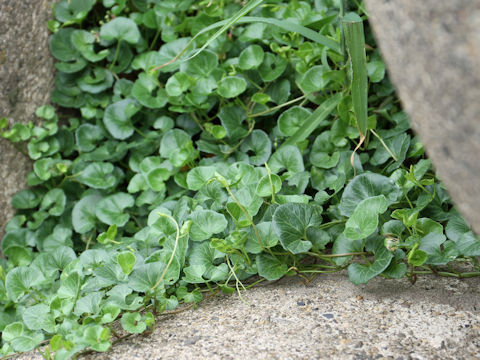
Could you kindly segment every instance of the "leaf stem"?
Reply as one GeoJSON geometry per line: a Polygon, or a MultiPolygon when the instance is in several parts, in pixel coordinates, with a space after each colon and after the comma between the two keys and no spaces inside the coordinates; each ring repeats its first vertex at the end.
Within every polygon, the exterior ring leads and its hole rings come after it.
{"type": "Polygon", "coordinates": [[[122,40],[120,39],[117,43],[117,45],[113,60],[110,66],[109,65],[109,70],[113,72],[114,71],[112,71],[117,60],[119,53],[122,40]]]}

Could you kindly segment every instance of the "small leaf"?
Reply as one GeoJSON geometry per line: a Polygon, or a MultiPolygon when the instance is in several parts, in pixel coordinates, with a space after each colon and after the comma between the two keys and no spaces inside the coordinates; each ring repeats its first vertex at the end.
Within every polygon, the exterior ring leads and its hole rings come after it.
{"type": "Polygon", "coordinates": [[[375,231],[378,225],[378,215],[383,213],[387,210],[388,204],[387,200],[383,194],[375,197],[368,198],[361,201],[357,206],[353,214],[347,221],[344,234],[349,240],[359,240],[367,237],[375,231]]]}
{"type": "Polygon", "coordinates": [[[139,108],[134,99],[125,99],[110,105],[106,108],[103,120],[106,128],[112,136],[116,139],[123,140],[129,138],[134,132],[134,127],[131,121],[131,117],[139,110],[139,108]]]}
{"type": "Polygon", "coordinates": [[[135,22],[129,18],[121,17],[116,17],[116,18],[103,25],[100,30],[100,37],[105,40],[109,41],[112,40],[125,41],[131,44],[135,44],[140,41],[141,35],[135,22]]]}
{"type": "Polygon", "coordinates": [[[142,317],[140,313],[136,312],[132,313],[124,313],[121,319],[122,328],[126,331],[130,333],[135,334],[143,333],[146,329],[147,328],[146,324],[143,320],[142,322],[142,317]]]}
{"type": "Polygon", "coordinates": [[[125,209],[133,206],[135,202],[133,196],[129,195],[130,194],[120,192],[109,196],[103,199],[97,204],[96,208],[95,213],[98,219],[108,225],[113,225],[115,224],[120,227],[124,226],[130,218],[130,214],[126,214],[122,211],[125,209]]]}
{"type": "Polygon", "coordinates": [[[297,173],[305,171],[304,167],[303,158],[298,147],[292,145],[288,145],[277,150],[272,156],[268,164],[270,168],[273,173],[279,173],[280,171],[285,169],[291,173],[297,173]]]}
{"type": "Polygon", "coordinates": [[[66,204],[67,200],[66,196],[63,190],[58,188],[50,190],[43,199],[41,204],[40,209],[45,211],[48,210],[48,213],[53,216],[58,216],[62,215],[65,209],[66,204]]]}
{"type": "Polygon", "coordinates": [[[132,252],[128,251],[120,252],[117,256],[117,262],[121,267],[124,274],[129,275],[131,272],[136,261],[136,257],[135,256],[132,252]]]}
{"type": "Polygon", "coordinates": [[[256,129],[257,130],[253,130],[249,137],[242,143],[241,147],[241,151],[248,154],[249,156],[250,163],[257,166],[262,165],[267,162],[270,157],[271,153],[272,144],[270,139],[264,131],[256,129]],[[251,151],[255,154],[250,154],[251,151]]]}
{"type": "Polygon", "coordinates": [[[217,93],[221,96],[225,98],[232,98],[236,97],[241,94],[246,90],[247,84],[244,79],[239,77],[230,76],[221,80],[218,85],[217,93]]]}
{"type": "Polygon", "coordinates": [[[88,195],[84,197],[74,205],[72,212],[72,224],[74,229],[77,233],[84,234],[90,231],[95,227],[96,217],[95,212],[97,203],[101,200],[102,196],[93,194],[95,195],[88,195]]]}
{"type": "Polygon", "coordinates": [[[109,163],[95,162],[88,165],[84,170],[80,172],[76,178],[79,182],[88,186],[95,189],[106,189],[111,188],[116,185],[117,181],[113,172],[114,168],[113,164],[109,163]]]}
{"type": "Polygon", "coordinates": [[[275,174],[270,174],[272,175],[267,175],[261,178],[256,189],[256,193],[258,196],[265,197],[270,196],[277,193],[281,190],[282,185],[282,181],[280,177],[279,176],[275,174]]]}
{"type": "Polygon", "coordinates": [[[192,221],[192,225],[190,233],[190,236],[193,241],[202,241],[208,239],[213,235],[222,232],[226,228],[228,223],[224,215],[215,212],[211,210],[195,210],[189,217],[192,221]]]}
{"type": "Polygon", "coordinates": [[[356,176],[345,188],[339,207],[341,214],[348,217],[353,214],[357,206],[361,201],[370,197],[376,197],[374,196],[384,195],[387,201],[389,206],[399,199],[402,195],[400,188],[390,179],[382,175],[368,172],[356,176]]]}
{"type": "Polygon", "coordinates": [[[286,136],[291,136],[297,132],[302,126],[306,119],[308,119],[311,114],[311,111],[302,107],[298,106],[293,106],[287,110],[282,113],[278,119],[278,126],[281,132],[286,136]]]}
{"type": "Polygon", "coordinates": [[[238,63],[240,68],[243,70],[248,70],[256,68],[262,63],[265,55],[263,49],[258,45],[251,45],[242,51],[240,54],[238,63]]]}
{"type": "Polygon", "coordinates": [[[258,274],[269,281],[274,281],[279,279],[283,277],[287,273],[288,269],[288,265],[275,258],[270,255],[256,255],[256,261],[258,272],[258,274]]]}
{"type": "Polygon", "coordinates": [[[196,191],[203,187],[207,182],[209,180],[214,177],[215,171],[216,171],[215,167],[211,166],[198,166],[190,171],[187,176],[187,184],[189,189],[196,191]]]}
{"type": "Polygon", "coordinates": [[[371,279],[384,271],[389,265],[394,255],[389,251],[382,245],[375,253],[375,260],[373,264],[369,265],[364,265],[356,263],[350,264],[348,268],[348,273],[350,281],[356,285],[368,283],[367,282],[371,279]]]}
{"type": "Polygon", "coordinates": [[[295,203],[288,203],[278,207],[275,212],[273,218],[273,227],[280,240],[283,248],[295,254],[308,251],[312,246],[312,236],[315,236],[315,231],[317,227],[321,225],[322,221],[322,215],[321,217],[322,208],[318,206],[295,203]]]}

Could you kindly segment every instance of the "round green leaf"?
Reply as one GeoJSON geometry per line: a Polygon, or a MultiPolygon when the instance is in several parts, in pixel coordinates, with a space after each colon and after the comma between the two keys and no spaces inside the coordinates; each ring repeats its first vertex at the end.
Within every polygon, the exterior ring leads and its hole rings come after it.
{"type": "Polygon", "coordinates": [[[294,106],[283,112],[280,116],[278,120],[278,126],[281,132],[286,136],[291,136],[301,128],[305,121],[311,115],[311,111],[305,108],[298,106],[294,106]]]}
{"type": "Polygon", "coordinates": [[[195,152],[191,138],[185,131],[178,129],[172,129],[163,135],[160,146],[160,155],[163,157],[168,159],[174,166],[179,167],[183,166],[185,163],[194,158],[195,152]]]}
{"type": "Polygon", "coordinates": [[[272,144],[270,139],[264,131],[256,129],[257,130],[253,130],[249,137],[242,143],[241,147],[241,151],[248,154],[250,163],[257,166],[262,165],[267,162],[270,157],[271,153],[272,144]],[[253,154],[250,153],[253,152],[253,154]]]}
{"type": "Polygon", "coordinates": [[[298,173],[304,171],[304,167],[303,158],[298,147],[292,145],[288,145],[282,147],[275,152],[270,159],[268,164],[270,168],[273,173],[277,173],[285,169],[291,173],[298,173]]]}
{"type": "Polygon", "coordinates": [[[111,88],[114,80],[112,73],[108,70],[100,67],[96,67],[91,70],[87,70],[82,73],[76,80],[77,85],[82,91],[93,94],[97,94],[107,89],[111,88]]]}
{"type": "Polygon", "coordinates": [[[143,320],[142,322],[142,317],[140,313],[137,312],[133,313],[128,313],[128,312],[124,314],[123,315],[121,319],[121,323],[124,330],[130,333],[134,334],[138,334],[143,333],[146,329],[146,324],[143,320]]]}
{"type": "Polygon", "coordinates": [[[133,269],[134,264],[135,266],[136,259],[135,255],[131,252],[129,251],[125,251],[120,253],[117,255],[117,262],[121,267],[124,274],[129,275],[133,269]]]}
{"type": "Polygon", "coordinates": [[[271,53],[266,53],[263,60],[262,64],[258,67],[258,71],[263,81],[267,82],[271,82],[275,80],[282,75],[286,68],[287,64],[287,60],[280,56],[276,56],[271,53]]]}
{"type": "Polygon", "coordinates": [[[125,99],[110,105],[106,108],[103,120],[105,126],[109,132],[114,138],[122,140],[129,138],[134,132],[134,127],[130,119],[139,109],[138,105],[137,105],[135,100],[131,99],[125,99]]]}
{"type": "Polygon", "coordinates": [[[243,70],[248,70],[256,68],[263,62],[265,54],[262,48],[258,45],[251,45],[245,49],[240,53],[239,60],[239,67],[243,70]]]}
{"type": "Polygon", "coordinates": [[[270,255],[261,254],[256,256],[256,261],[258,272],[258,274],[264,278],[269,281],[274,281],[279,279],[283,277],[287,273],[288,269],[287,264],[282,262],[277,258],[275,258],[270,255]]]}
{"type": "Polygon", "coordinates": [[[190,236],[192,240],[197,241],[202,241],[208,239],[213,235],[222,232],[227,226],[227,221],[224,215],[215,212],[211,210],[196,210],[188,217],[192,220],[192,224],[190,232],[190,236]]]}
{"type": "Polygon", "coordinates": [[[214,177],[215,171],[216,171],[215,167],[211,166],[200,166],[193,169],[188,173],[186,181],[189,189],[196,191],[203,187],[207,182],[209,180],[214,177]]]}
{"type": "Polygon", "coordinates": [[[274,174],[269,175],[271,176],[267,175],[261,178],[256,189],[256,193],[258,196],[265,197],[270,196],[279,192],[282,186],[282,181],[281,179],[278,175],[274,174]]]}
{"type": "Polygon", "coordinates": [[[43,280],[43,277],[39,271],[33,268],[20,266],[15,268],[8,272],[5,282],[5,287],[8,298],[13,301],[16,301],[26,293],[33,287],[38,284],[43,280]]]}
{"type": "Polygon", "coordinates": [[[123,209],[134,206],[134,197],[126,193],[121,193],[121,192],[109,196],[101,200],[98,204],[96,208],[95,213],[98,219],[104,223],[108,225],[116,225],[119,227],[125,226],[131,215],[123,213],[123,209]]]}
{"type": "Polygon", "coordinates": [[[322,208],[316,205],[311,205],[296,203],[288,203],[280,206],[276,209],[273,218],[273,227],[283,247],[287,250],[295,254],[308,251],[312,246],[311,236],[316,236],[315,232],[316,228],[320,226],[322,222],[322,215],[321,217],[322,208]]]}
{"type": "Polygon", "coordinates": [[[98,142],[104,138],[104,135],[100,127],[90,124],[87,123],[80,125],[77,129],[75,133],[75,138],[76,144],[81,152],[89,152],[95,149],[98,142]]]}
{"type": "Polygon", "coordinates": [[[44,210],[44,211],[48,210],[48,213],[53,216],[58,216],[62,215],[65,209],[66,204],[67,200],[65,193],[62,189],[55,188],[51,190],[46,194],[41,203],[40,210],[44,210]]]}
{"type": "Polygon", "coordinates": [[[205,49],[193,58],[181,64],[181,71],[193,76],[202,77],[207,78],[218,66],[218,55],[214,52],[208,49],[205,49]]]}
{"type": "Polygon", "coordinates": [[[141,35],[139,30],[135,22],[129,18],[121,17],[116,17],[116,18],[105,24],[101,26],[100,33],[100,37],[105,40],[110,41],[112,40],[125,41],[131,44],[135,44],[140,41],[141,35]]]}
{"type": "Polygon", "coordinates": [[[107,189],[113,187],[117,182],[114,172],[114,166],[110,163],[96,162],[90,164],[76,177],[77,181],[90,187],[96,189],[107,189]]]}
{"type": "Polygon", "coordinates": [[[218,84],[217,93],[221,96],[225,98],[233,98],[241,94],[246,90],[247,84],[244,79],[239,77],[230,76],[222,79],[218,84]]]}
{"type": "Polygon", "coordinates": [[[95,195],[88,195],[84,197],[74,205],[72,212],[72,222],[73,228],[77,233],[84,234],[95,228],[96,217],[95,212],[96,208],[96,204],[103,198],[99,195],[93,194],[95,195]]]}
{"type": "Polygon", "coordinates": [[[323,66],[313,66],[308,69],[303,76],[300,77],[299,81],[299,85],[304,93],[309,93],[316,92],[321,90],[328,84],[329,80],[324,76],[328,70],[323,66]]]}
{"type": "Polygon", "coordinates": [[[166,104],[167,100],[167,95],[164,89],[158,88],[158,80],[153,76],[146,73],[141,73],[138,78],[135,82],[132,89],[131,94],[141,104],[149,108],[155,109],[156,108],[162,108],[166,104]]]}

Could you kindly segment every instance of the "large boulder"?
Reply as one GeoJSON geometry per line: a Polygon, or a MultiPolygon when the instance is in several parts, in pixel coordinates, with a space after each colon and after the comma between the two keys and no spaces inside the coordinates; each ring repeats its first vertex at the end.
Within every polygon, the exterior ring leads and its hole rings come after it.
{"type": "Polygon", "coordinates": [[[379,0],[365,0],[372,25],[391,78],[396,87],[405,109],[410,116],[413,129],[419,134],[435,167],[437,174],[446,186],[457,207],[470,223],[475,233],[480,234],[480,33],[480,12],[479,1],[461,0],[405,0],[401,1],[379,0]]]}
{"type": "MultiPolygon", "coordinates": [[[[48,102],[50,93],[54,84],[54,73],[53,62],[48,49],[48,32],[46,23],[50,16],[50,1],[44,0],[0,0],[0,117],[6,116],[11,122],[16,121],[27,122],[34,119],[35,108],[48,102]]],[[[6,223],[13,214],[13,210],[10,205],[10,200],[13,194],[26,186],[25,181],[26,174],[31,168],[31,162],[6,140],[0,138],[0,237],[6,223]]]]}

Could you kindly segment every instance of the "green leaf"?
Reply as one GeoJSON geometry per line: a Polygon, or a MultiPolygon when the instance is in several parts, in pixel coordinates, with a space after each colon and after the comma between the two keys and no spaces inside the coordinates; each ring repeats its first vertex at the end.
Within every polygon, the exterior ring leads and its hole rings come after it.
{"type": "Polygon", "coordinates": [[[78,52],[74,47],[71,41],[71,36],[75,29],[69,28],[62,28],[50,37],[49,47],[50,45],[50,51],[55,58],[61,61],[66,62],[76,61],[80,54],[78,52]]]}
{"type": "Polygon", "coordinates": [[[389,265],[394,255],[389,251],[382,245],[375,251],[375,261],[370,265],[366,265],[355,263],[349,265],[348,269],[348,273],[350,281],[356,285],[368,283],[367,282],[371,279],[384,271],[389,265]]]}
{"type": "Polygon", "coordinates": [[[256,189],[256,193],[258,196],[265,197],[270,196],[279,192],[282,186],[282,181],[281,179],[278,175],[274,174],[269,175],[271,176],[267,175],[261,178],[256,189]]]}
{"type": "Polygon", "coordinates": [[[321,217],[322,208],[316,205],[310,205],[295,203],[288,203],[280,206],[276,209],[273,218],[273,227],[283,247],[287,250],[295,254],[308,251],[312,246],[312,236],[315,236],[315,232],[322,222],[322,215],[321,217]]]}
{"type": "Polygon", "coordinates": [[[282,113],[278,119],[278,126],[281,132],[286,136],[291,136],[295,134],[302,126],[305,120],[307,120],[311,114],[311,111],[302,107],[298,106],[293,106],[287,110],[282,113]]]}
{"type": "Polygon", "coordinates": [[[358,175],[346,186],[342,196],[339,208],[342,215],[349,217],[353,214],[358,204],[367,198],[384,195],[389,206],[398,200],[402,195],[400,188],[390,179],[384,176],[375,173],[365,172],[365,173],[358,175]]]}
{"type": "Polygon", "coordinates": [[[243,93],[246,89],[247,85],[246,81],[242,78],[238,77],[230,76],[222,79],[218,84],[217,93],[221,96],[225,98],[233,98],[238,96],[243,93]]]}
{"type": "Polygon", "coordinates": [[[135,256],[132,252],[128,251],[120,252],[117,256],[117,262],[121,267],[124,274],[129,275],[133,269],[134,266],[136,261],[136,257],[135,256]]]}
{"type": "Polygon", "coordinates": [[[66,204],[67,200],[66,196],[63,190],[57,188],[51,190],[46,194],[41,203],[40,210],[48,211],[49,214],[53,216],[58,216],[62,215],[65,209],[66,204]]]}
{"type": "Polygon", "coordinates": [[[16,193],[12,198],[11,203],[14,208],[19,209],[30,209],[34,208],[39,205],[42,200],[41,194],[37,191],[29,189],[25,189],[27,190],[22,190],[16,193]]]}
{"type": "Polygon", "coordinates": [[[258,71],[261,77],[264,82],[271,82],[275,80],[281,76],[285,70],[287,65],[287,61],[283,57],[277,56],[269,52],[265,54],[262,64],[258,67],[258,71]]]}
{"type": "Polygon", "coordinates": [[[89,164],[84,170],[80,172],[76,178],[79,182],[92,188],[97,189],[108,189],[113,187],[116,185],[117,181],[113,172],[114,168],[113,164],[109,163],[98,162],[94,162],[89,164]]]}
{"type": "Polygon", "coordinates": [[[100,37],[105,40],[109,41],[114,40],[121,41],[125,41],[131,44],[135,44],[139,42],[141,38],[140,32],[136,24],[133,20],[123,17],[116,17],[116,18],[103,25],[100,30],[100,37]]]}
{"type": "Polygon", "coordinates": [[[168,159],[174,166],[178,167],[182,167],[186,163],[195,157],[195,152],[191,138],[185,131],[178,129],[172,129],[163,135],[160,146],[160,155],[163,157],[168,159]]]}
{"type": "Polygon", "coordinates": [[[83,74],[77,78],[76,82],[78,86],[82,91],[93,94],[97,94],[107,89],[111,88],[114,80],[112,73],[108,70],[100,67],[94,67],[92,71],[87,70],[83,72],[83,74]]]}
{"type": "Polygon", "coordinates": [[[132,89],[131,94],[140,104],[146,107],[154,109],[164,107],[167,101],[166,91],[158,87],[158,80],[154,77],[146,73],[141,73],[138,77],[134,84],[132,89]]]}
{"type": "Polygon", "coordinates": [[[271,153],[272,144],[270,139],[264,131],[255,129],[252,132],[241,145],[241,151],[245,153],[249,154],[249,160],[251,164],[257,166],[262,165],[267,162],[270,157],[271,153]],[[250,153],[248,153],[253,151],[254,155],[250,153]]]}
{"type": "Polygon", "coordinates": [[[128,312],[122,315],[121,322],[122,328],[129,333],[135,334],[139,334],[144,332],[146,329],[146,323],[142,320],[142,316],[139,312],[129,313],[128,312]]]}
{"type": "Polygon", "coordinates": [[[179,96],[186,92],[194,83],[194,79],[186,73],[181,72],[177,72],[167,80],[167,82],[165,86],[166,92],[169,96],[179,96]]]}
{"type": "Polygon", "coordinates": [[[257,68],[263,61],[265,55],[263,49],[258,45],[251,45],[245,49],[240,53],[239,58],[239,63],[238,61],[239,67],[243,70],[249,70],[257,68]]]}
{"type": "Polygon", "coordinates": [[[330,70],[322,65],[318,65],[309,68],[300,78],[298,82],[300,87],[305,94],[307,94],[320,91],[328,84],[329,80],[324,75],[330,70]]]}
{"type": "Polygon", "coordinates": [[[233,141],[235,141],[247,135],[248,131],[241,124],[246,120],[246,116],[245,111],[241,108],[237,106],[225,106],[220,109],[218,116],[220,118],[222,126],[225,128],[228,137],[233,141]]]}
{"type": "Polygon", "coordinates": [[[89,152],[95,149],[98,142],[104,138],[104,135],[100,127],[90,124],[86,123],[79,126],[75,133],[75,140],[78,147],[80,151],[85,152],[89,152]]]}
{"type": "Polygon", "coordinates": [[[211,166],[198,166],[190,171],[187,176],[187,184],[189,189],[196,191],[203,187],[207,182],[209,180],[214,177],[215,171],[216,171],[215,167],[211,166]]]}
{"type": "Polygon", "coordinates": [[[181,64],[181,71],[193,76],[197,76],[207,78],[218,66],[218,57],[216,53],[210,50],[206,49],[200,53],[193,58],[181,64]]]}
{"type": "Polygon", "coordinates": [[[125,99],[110,105],[106,108],[103,120],[106,128],[115,139],[123,140],[129,138],[134,132],[134,127],[131,121],[131,117],[139,110],[139,108],[134,99],[125,99]]]}
{"type": "Polygon", "coordinates": [[[286,170],[291,173],[298,173],[304,171],[304,167],[303,158],[298,147],[292,145],[288,145],[280,148],[273,154],[268,163],[270,168],[273,173],[278,173],[283,170],[286,170]]]}
{"type": "Polygon", "coordinates": [[[77,272],[73,272],[73,273],[63,276],[61,280],[60,287],[57,292],[58,297],[62,299],[76,299],[79,293],[82,280],[80,276],[77,272]]]}
{"type": "Polygon", "coordinates": [[[44,330],[49,333],[54,333],[56,325],[54,318],[52,314],[50,314],[50,309],[47,305],[43,304],[39,304],[26,308],[22,314],[22,318],[26,326],[31,330],[44,330]]]}
{"type": "Polygon", "coordinates": [[[252,226],[249,230],[247,241],[245,244],[245,249],[249,252],[255,254],[259,254],[266,248],[270,248],[278,245],[279,239],[274,230],[272,222],[271,221],[258,223],[256,226],[260,239],[260,243],[252,226]]]}
{"type": "Polygon", "coordinates": [[[343,234],[350,240],[358,240],[366,238],[374,232],[378,226],[378,215],[383,213],[387,210],[388,202],[384,195],[379,195],[362,200],[357,206],[351,217],[348,220],[343,234]]]}
{"type": "Polygon", "coordinates": [[[123,213],[124,209],[134,206],[134,197],[126,193],[119,192],[113,195],[111,195],[99,201],[96,207],[95,213],[98,219],[107,225],[111,225],[115,224],[119,227],[125,226],[131,215],[123,213]]]}
{"type": "Polygon", "coordinates": [[[91,293],[84,296],[77,300],[74,310],[74,314],[78,316],[83,316],[81,315],[85,314],[97,315],[100,311],[100,304],[102,300],[104,293],[102,292],[94,292],[96,293],[91,293]]]}
{"type": "Polygon", "coordinates": [[[88,195],[84,197],[74,205],[72,212],[72,222],[73,228],[77,233],[84,234],[95,228],[96,217],[95,212],[97,203],[103,198],[99,195],[94,194],[92,195],[88,195]]]}
{"type": "Polygon", "coordinates": [[[283,263],[278,259],[274,258],[270,255],[256,255],[256,262],[259,275],[263,277],[269,281],[273,281],[277,280],[281,278],[288,272],[288,268],[287,264],[283,263]]]}
{"type": "Polygon", "coordinates": [[[227,226],[227,221],[224,215],[211,210],[197,210],[191,213],[189,217],[192,221],[190,236],[193,241],[202,241],[208,239],[213,235],[222,232],[227,226]]]}
{"type": "Polygon", "coordinates": [[[91,62],[97,62],[102,60],[108,56],[110,52],[107,48],[96,53],[95,54],[94,48],[95,40],[95,36],[89,32],[84,30],[75,30],[71,35],[71,40],[72,44],[79,53],[81,53],[84,58],[91,62]]]}
{"type": "Polygon", "coordinates": [[[128,284],[131,289],[138,292],[147,292],[153,288],[158,282],[165,267],[165,264],[160,262],[147,263],[147,264],[136,267],[130,275],[128,284]]]}
{"type": "Polygon", "coordinates": [[[292,145],[294,145],[304,140],[325,120],[336,107],[341,100],[342,99],[341,94],[337,94],[330,97],[321,104],[305,121],[298,131],[290,137],[283,143],[279,149],[292,145]]]}
{"type": "Polygon", "coordinates": [[[373,60],[366,64],[368,76],[371,82],[375,83],[379,82],[384,79],[385,73],[385,64],[380,60],[373,60]]]}
{"type": "Polygon", "coordinates": [[[43,276],[36,270],[30,267],[17,267],[8,272],[6,277],[5,284],[6,293],[8,298],[13,301],[17,301],[24,295],[30,291],[33,287],[37,285],[43,280],[43,276]]]}
{"type": "Polygon", "coordinates": [[[104,352],[109,350],[111,346],[110,337],[110,330],[99,325],[95,325],[89,326],[85,329],[83,336],[83,340],[95,351],[104,352]]]}

